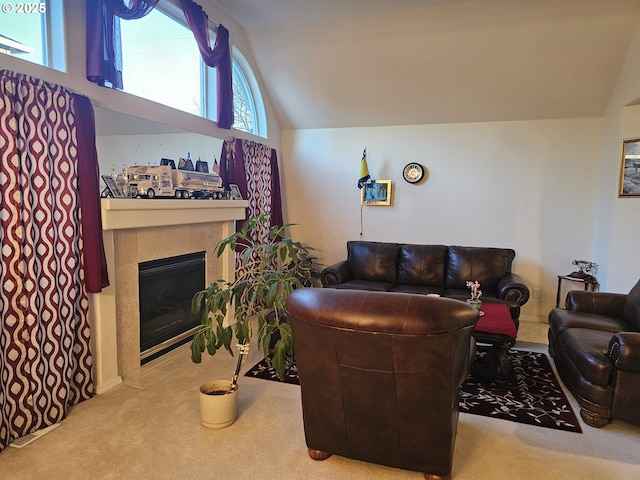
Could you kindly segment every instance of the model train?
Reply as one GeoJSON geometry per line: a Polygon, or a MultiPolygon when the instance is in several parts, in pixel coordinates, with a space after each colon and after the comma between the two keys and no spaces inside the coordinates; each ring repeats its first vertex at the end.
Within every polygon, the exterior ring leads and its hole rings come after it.
{"type": "MultiPolygon", "coordinates": [[[[128,197],[139,197],[152,198],[167,197],[187,199],[187,198],[222,199],[228,196],[220,176],[215,173],[208,173],[208,167],[199,171],[191,168],[176,168],[173,160],[163,158],[160,165],[137,166],[125,167],[122,175],[117,176],[116,183],[123,194],[128,197]]],[[[186,161],[181,159],[180,163],[190,165],[190,160],[186,161]]],[[[203,163],[206,167],[206,162],[198,162],[199,166],[203,163]]]]}

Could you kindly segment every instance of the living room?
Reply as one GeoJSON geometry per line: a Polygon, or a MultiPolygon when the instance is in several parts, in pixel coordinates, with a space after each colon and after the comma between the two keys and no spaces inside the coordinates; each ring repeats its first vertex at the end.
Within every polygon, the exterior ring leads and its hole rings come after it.
{"type": "MultiPolygon", "coordinates": [[[[137,135],[107,129],[100,116],[133,119],[133,123],[167,127],[161,135],[181,136],[185,152],[198,140],[219,153],[222,140],[232,136],[260,141],[278,149],[285,221],[298,224],[292,232],[296,239],[314,246],[325,266],[345,257],[347,240],[397,241],[410,243],[509,247],[516,251],[514,269],[537,294],[524,307],[520,319],[544,324],[555,303],[557,276],[573,271],[572,261],[581,258],[596,262],[601,291],[626,293],[640,277],[640,259],[632,253],[640,238],[636,220],[640,207],[635,198],[618,197],[622,140],[640,137],[640,9],[636,1],[562,1],[541,7],[533,1],[394,2],[395,8],[348,9],[340,16],[304,18],[287,26],[264,14],[267,2],[202,2],[210,16],[229,28],[233,43],[246,57],[258,79],[266,109],[267,138],[218,128],[213,122],[130,95],[94,86],[85,79],[85,1],[66,1],[67,73],[51,70],[12,57],[0,56],[1,67],[45,79],[88,96],[98,112],[98,148],[119,138],[127,145],[140,144],[137,135]],[[364,147],[372,178],[393,181],[391,206],[362,206],[356,183],[364,147]],[[411,161],[425,166],[426,178],[415,186],[402,180],[402,168],[411,161]],[[243,7],[247,16],[234,18],[234,9],[243,7]]],[[[159,161],[157,149],[140,150],[129,158],[143,163],[159,161]]],[[[111,161],[101,162],[104,174],[110,174],[111,161]]]]}
{"type": "MultiPolygon", "coordinates": [[[[427,26],[449,42],[422,63],[419,54],[431,40],[430,34],[416,32],[429,13],[426,7],[416,12],[407,7],[357,17],[359,28],[351,28],[346,40],[335,34],[344,25],[324,19],[316,20],[297,44],[310,46],[323,28],[333,33],[311,51],[312,62],[329,61],[342,49],[341,63],[357,59],[364,36],[389,19],[398,24],[410,17],[415,18],[389,35],[416,36],[402,41],[413,49],[399,56],[421,81],[446,82],[448,87],[428,94],[411,85],[411,92],[395,98],[404,85],[398,82],[384,105],[380,98],[393,75],[358,64],[350,68],[353,78],[331,103],[334,73],[312,75],[317,93],[292,119],[290,104],[300,105],[305,94],[274,81],[262,72],[269,49],[278,50],[279,62],[301,62],[287,35],[301,34],[296,23],[287,34],[267,34],[272,27],[257,26],[252,34],[213,4],[208,15],[230,25],[232,41],[250,61],[260,83],[267,114],[267,139],[217,128],[215,123],[120,92],[98,87],[84,80],[84,2],[65,7],[68,44],[78,52],[69,51],[67,73],[48,69],[4,55],[3,67],[52,81],[89,97],[97,111],[97,137],[112,136],[114,122],[133,133],[139,123],[186,136],[185,152],[194,141],[192,133],[202,135],[213,151],[230,135],[259,140],[278,150],[285,221],[299,224],[295,236],[317,248],[321,262],[328,265],[344,256],[345,240],[354,239],[510,247],[516,250],[515,268],[538,294],[525,306],[522,317],[542,322],[555,303],[557,276],[571,272],[573,259],[588,259],[598,264],[597,279],[606,291],[627,292],[635,282],[640,261],[627,253],[640,233],[632,220],[637,209],[633,199],[618,197],[622,139],[637,136],[639,93],[635,84],[638,13],[635,2],[620,0],[604,6],[594,1],[565,17],[573,2],[562,2],[543,14],[536,6],[495,1],[473,9],[462,1],[445,8],[435,1],[433,19],[427,26]],[[355,186],[364,147],[372,179],[390,179],[394,187],[391,207],[360,207],[360,192],[355,186]],[[402,169],[408,162],[420,162],[428,173],[419,185],[410,185],[402,180],[402,169]],[[531,83],[508,87],[486,79],[493,75],[526,82],[524,72],[541,71],[531,83]],[[456,64],[457,87],[432,62],[448,59],[456,64]],[[454,23],[448,16],[464,11],[475,19],[470,25],[454,23]],[[581,31],[580,43],[556,43],[581,31]],[[102,112],[125,114],[101,124],[102,112]],[[474,52],[452,61],[472,44],[474,52]],[[497,49],[495,38],[511,38],[497,49]],[[489,59],[477,61],[483,46],[489,59]],[[554,35],[547,43],[529,44],[554,35]],[[361,86],[364,71],[367,88],[361,86]],[[289,98],[279,91],[290,90],[289,98]],[[394,104],[410,107],[392,109],[394,104]],[[510,108],[516,100],[522,105],[510,108]]],[[[147,153],[142,145],[119,163],[158,162],[160,139],[147,153]]],[[[101,160],[102,174],[111,174],[112,158],[101,160]]],[[[292,79],[305,86],[311,80],[296,70],[292,79]]],[[[135,135],[123,135],[123,145],[136,145],[135,135]]],[[[283,69],[272,64],[269,71],[283,69]]]]}

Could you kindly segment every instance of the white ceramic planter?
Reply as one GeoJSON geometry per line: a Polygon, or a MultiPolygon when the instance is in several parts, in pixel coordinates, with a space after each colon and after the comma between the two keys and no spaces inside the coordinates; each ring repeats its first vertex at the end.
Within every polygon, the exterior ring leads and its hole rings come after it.
{"type": "Polygon", "coordinates": [[[211,428],[222,428],[230,425],[235,421],[237,413],[237,402],[238,388],[231,393],[221,394],[212,394],[208,392],[217,391],[228,391],[231,383],[229,380],[218,380],[201,386],[199,391],[201,424],[206,427],[211,428]]]}

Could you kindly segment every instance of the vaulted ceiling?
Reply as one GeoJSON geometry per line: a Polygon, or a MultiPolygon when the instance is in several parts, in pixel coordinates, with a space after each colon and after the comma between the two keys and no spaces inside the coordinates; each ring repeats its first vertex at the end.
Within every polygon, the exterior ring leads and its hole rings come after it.
{"type": "Polygon", "coordinates": [[[347,127],[582,117],[603,115],[632,38],[640,24],[640,0],[209,0],[244,28],[263,83],[283,129],[347,127]]]}

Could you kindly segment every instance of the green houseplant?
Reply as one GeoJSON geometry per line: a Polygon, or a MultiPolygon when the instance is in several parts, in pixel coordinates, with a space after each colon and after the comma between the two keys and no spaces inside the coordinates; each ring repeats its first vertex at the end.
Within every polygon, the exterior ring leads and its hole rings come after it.
{"type": "MultiPolygon", "coordinates": [[[[241,346],[248,346],[252,336],[251,321],[257,317],[258,341],[264,351],[265,356],[276,371],[281,380],[285,376],[289,360],[293,357],[293,344],[290,325],[286,321],[285,303],[289,294],[298,288],[312,285],[319,273],[312,255],[312,248],[285,236],[285,230],[294,224],[268,227],[268,215],[252,216],[246,221],[241,230],[221,240],[216,247],[216,254],[219,258],[227,249],[234,253],[239,250],[234,280],[218,280],[193,296],[192,311],[202,314],[201,323],[191,342],[191,357],[193,362],[200,363],[205,349],[210,356],[223,348],[233,355],[232,344],[234,337],[241,346]],[[232,312],[233,326],[224,324],[228,312],[232,312]],[[268,355],[273,338],[273,355],[268,355]],[[264,232],[261,237],[255,233],[260,231],[264,232]]],[[[242,349],[232,384],[234,389],[244,349],[242,349]]]]}

